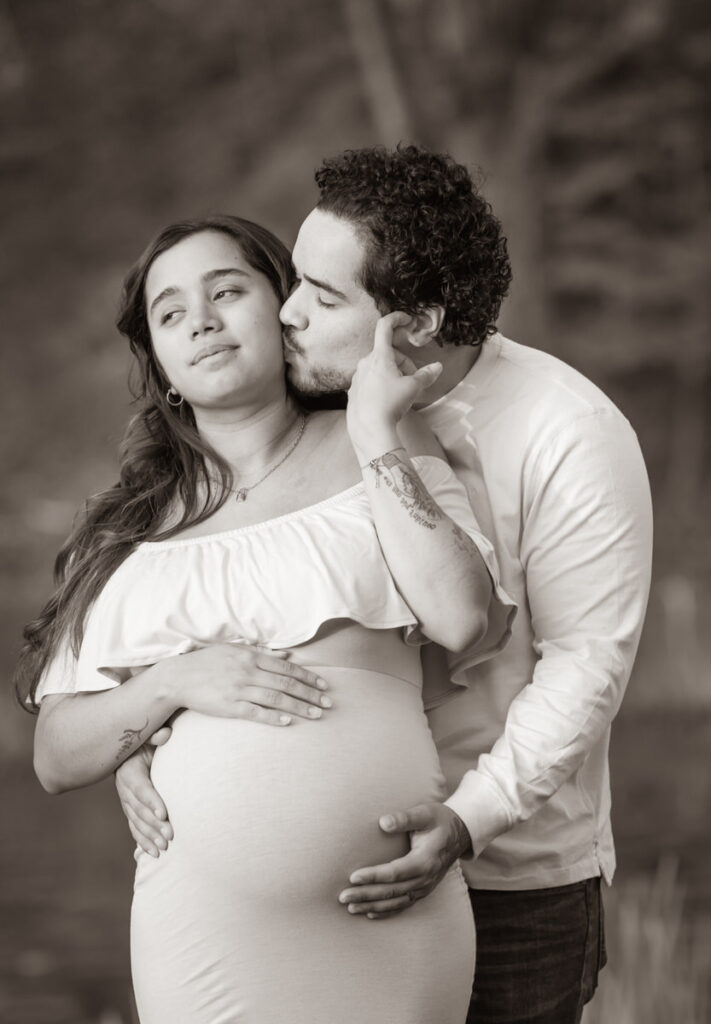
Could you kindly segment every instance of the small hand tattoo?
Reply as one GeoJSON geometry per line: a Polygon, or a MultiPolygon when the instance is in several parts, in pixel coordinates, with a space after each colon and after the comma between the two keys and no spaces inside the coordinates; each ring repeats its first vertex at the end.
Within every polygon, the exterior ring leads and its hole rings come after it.
{"type": "Polygon", "coordinates": [[[133,747],[136,740],[140,740],[143,732],[148,727],[148,718],[146,721],[139,729],[125,729],[119,740],[119,748],[115,759],[117,762],[123,759],[125,755],[129,753],[133,747]]]}
{"type": "Polygon", "coordinates": [[[435,529],[437,521],[443,518],[442,510],[426,489],[415,470],[400,458],[396,451],[391,451],[367,463],[375,472],[376,488],[380,485],[381,480],[391,489],[413,520],[428,529],[435,529]]]}

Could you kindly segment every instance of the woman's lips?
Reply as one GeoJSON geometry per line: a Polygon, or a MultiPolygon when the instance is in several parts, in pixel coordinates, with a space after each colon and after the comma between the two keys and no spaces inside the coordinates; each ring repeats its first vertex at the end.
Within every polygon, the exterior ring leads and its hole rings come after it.
{"type": "Polygon", "coordinates": [[[206,360],[209,360],[226,353],[230,353],[237,350],[238,346],[228,345],[216,345],[207,347],[197,354],[193,361],[193,365],[197,364],[206,360]]]}

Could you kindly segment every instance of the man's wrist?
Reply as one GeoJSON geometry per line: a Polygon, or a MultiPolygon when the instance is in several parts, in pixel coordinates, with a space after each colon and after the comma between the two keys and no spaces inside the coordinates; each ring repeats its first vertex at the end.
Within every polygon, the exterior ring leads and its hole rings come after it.
{"type": "Polygon", "coordinates": [[[471,837],[468,829],[465,823],[456,812],[450,808],[447,809],[450,811],[454,846],[457,853],[457,857],[465,857],[470,856],[473,850],[471,837]]]}

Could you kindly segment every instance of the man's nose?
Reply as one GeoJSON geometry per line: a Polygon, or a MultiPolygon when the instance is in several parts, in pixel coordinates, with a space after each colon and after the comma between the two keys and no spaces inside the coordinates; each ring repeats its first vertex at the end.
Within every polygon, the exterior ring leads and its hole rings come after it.
{"type": "Polygon", "coordinates": [[[286,300],[282,306],[279,315],[281,323],[285,326],[294,328],[298,330],[303,330],[307,324],[307,320],[298,300],[298,292],[294,291],[286,300]]]}

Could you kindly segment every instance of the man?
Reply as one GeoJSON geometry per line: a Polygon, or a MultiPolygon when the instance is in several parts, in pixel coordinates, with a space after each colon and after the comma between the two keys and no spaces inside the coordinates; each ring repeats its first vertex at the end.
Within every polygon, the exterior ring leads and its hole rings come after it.
{"type": "Polygon", "coordinates": [[[651,509],[647,479],[637,440],[627,421],[597,388],[562,362],[495,334],[495,322],[511,276],[501,228],[463,166],[413,146],[390,152],[378,149],[349,152],[324,163],[316,176],[320,199],[301,227],[294,250],[297,284],[281,312],[291,385],[306,395],[348,388],[358,361],[371,350],[375,322],[393,309],[410,315],[395,332],[395,344],[407,369],[440,361],[444,370],[424,396],[422,410],[467,489],[476,517],[497,551],[504,589],[520,605],[510,644],[498,657],[477,666],[427,649],[425,670],[430,722],[451,793],[446,803],[394,809],[379,821],[383,830],[411,833],[411,853],[392,864],[358,870],[340,896],[346,911],[378,919],[404,910],[431,891],[457,857],[461,857],[477,924],[477,967],[469,1021],[562,1024],[579,1020],[605,959],[599,877],[610,883],[614,871],[607,756],[610,723],[619,707],[636,652],[648,594],[651,556],[651,509]]]}

